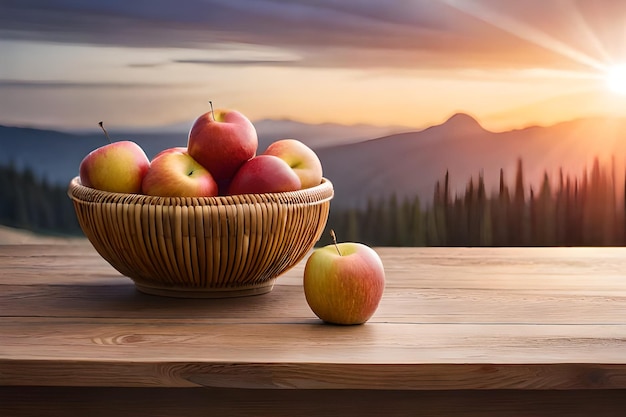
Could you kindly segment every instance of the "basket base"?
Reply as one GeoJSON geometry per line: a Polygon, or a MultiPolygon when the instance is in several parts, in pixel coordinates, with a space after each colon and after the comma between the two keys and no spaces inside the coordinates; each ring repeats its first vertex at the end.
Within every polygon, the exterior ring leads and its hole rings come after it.
{"type": "Polygon", "coordinates": [[[275,278],[260,284],[240,287],[224,288],[206,288],[172,287],[166,287],[156,286],[142,282],[134,282],[137,289],[141,292],[152,295],[181,298],[229,298],[259,295],[271,292],[274,286],[275,278]]]}

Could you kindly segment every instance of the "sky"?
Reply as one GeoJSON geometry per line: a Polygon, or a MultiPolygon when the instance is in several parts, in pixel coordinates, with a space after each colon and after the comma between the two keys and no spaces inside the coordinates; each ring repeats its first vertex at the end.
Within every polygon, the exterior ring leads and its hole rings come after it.
{"type": "Polygon", "coordinates": [[[97,122],[104,119],[109,127],[155,127],[190,122],[208,109],[209,99],[218,107],[237,109],[253,120],[286,118],[311,123],[373,124],[424,127],[442,122],[458,111],[470,114],[489,130],[500,131],[534,125],[547,125],[574,118],[601,115],[626,116],[626,51],[626,2],[622,0],[251,0],[0,0],[0,124],[68,129],[97,128],[97,122]]]}

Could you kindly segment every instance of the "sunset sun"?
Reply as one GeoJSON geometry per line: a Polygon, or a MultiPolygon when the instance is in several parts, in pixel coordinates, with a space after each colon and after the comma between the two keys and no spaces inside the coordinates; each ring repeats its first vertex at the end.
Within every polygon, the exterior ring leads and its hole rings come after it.
{"type": "Polygon", "coordinates": [[[623,64],[615,65],[607,69],[605,76],[606,82],[608,87],[610,91],[617,94],[626,95],[626,63],[623,64]]]}

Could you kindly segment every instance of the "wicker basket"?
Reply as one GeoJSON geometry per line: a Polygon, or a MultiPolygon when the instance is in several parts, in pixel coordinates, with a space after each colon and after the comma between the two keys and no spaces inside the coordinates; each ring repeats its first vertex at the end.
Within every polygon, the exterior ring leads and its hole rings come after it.
{"type": "Polygon", "coordinates": [[[73,202],[81,228],[98,253],[122,274],[132,279],[139,290],[146,293],[169,296],[218,298],[260,294],[271,291],[276,278],[301,260],[319,239],[325,227],[333,194],[332,183],[326,179],[318,186],[294,192],[194,198],[184,197],[174,198],[104,192],[83,186],[77,176],[69,184],[68,194],[73,202]]]}

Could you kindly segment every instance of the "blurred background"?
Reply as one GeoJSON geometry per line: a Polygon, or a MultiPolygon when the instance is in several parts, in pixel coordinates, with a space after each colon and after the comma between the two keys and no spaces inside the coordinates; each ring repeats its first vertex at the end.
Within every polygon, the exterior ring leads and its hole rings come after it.
{"type": "Polygon", "coordinates": [[[26,0],[0,1],[0,223],[5,231],[25,231],[43,236],[82,236],[66,191],[70,179],[78,174],[79,161],[91,150],[106,143],[97,123],[102,120],[114,139],[129,139],[139,143],[150,157],[166,147],[185,146],[189,129],[196,117],[207,111],[209,99],[218,107],[235,108],[251,118],[259,134],[259,152],[274,140],[290,137],[303,141],[316,151],[335,190],[328,227],[336,231],[340,240],[354,240],[377,246],[601,246],[626,245],[626,2],[619,0],[575,0],[508,2],[493,0],[334,1],[328,0],[160,0],[156,1],[26,0]]]}

